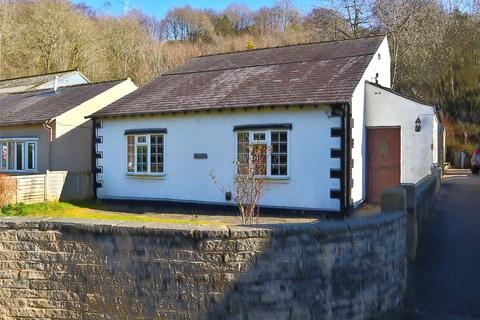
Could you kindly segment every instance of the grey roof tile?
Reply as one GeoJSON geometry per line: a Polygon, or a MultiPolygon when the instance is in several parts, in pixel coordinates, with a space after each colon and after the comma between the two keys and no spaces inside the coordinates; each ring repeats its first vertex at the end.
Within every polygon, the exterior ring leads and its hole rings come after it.
{"type": "Polygon", "coordinates": [[[95,117],[108,116],[175,112],[278,105],[303,104],[324,104],[348,102],[369,63],[385,36],[378,36],[360,39],[299,45],[255,50],[198,57],[192,59],[184,65],[159,77],[148,84],[127,95],[94,114],[95,117]]]}

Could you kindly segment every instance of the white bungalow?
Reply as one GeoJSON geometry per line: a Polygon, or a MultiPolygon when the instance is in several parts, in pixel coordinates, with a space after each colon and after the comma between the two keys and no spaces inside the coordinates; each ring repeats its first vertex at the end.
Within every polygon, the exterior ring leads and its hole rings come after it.
{"type": "Polygon", "coordinates": [[[390,91],[390,56],[386,36],[378,36],[359,39],[288,46],[198,57],[171,72],[167,73],[92,115],[96,129],[97,196],[101,199],[153,200],[224,205],[233,204],[230,194],[220,192],[208,174],[214,171],[219,181],[231,186],[237,171],[234,161],[247,158],[245,144],[263,144],[270,147],[264,171],[264,178],[268,190],[260,203],[263,208],[285,209],[290,212],[347,213],[350,208],[365,201],[378,202],[382,189],[400,183],[416,183],[430,173],[430,168],[437,163],[438,121],[435,107],[418,103],[390,91]]]}

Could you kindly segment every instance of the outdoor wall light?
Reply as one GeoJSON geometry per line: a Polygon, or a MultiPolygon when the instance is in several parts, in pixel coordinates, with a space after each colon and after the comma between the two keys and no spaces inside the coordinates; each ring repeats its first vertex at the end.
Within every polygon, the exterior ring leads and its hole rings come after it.
{"type": "Polygon", "coordinates": [[[421,121],[419,117],[417,117],[417,119],[415,121],[415,132],[420,132],[421,130],[421,121]]]}

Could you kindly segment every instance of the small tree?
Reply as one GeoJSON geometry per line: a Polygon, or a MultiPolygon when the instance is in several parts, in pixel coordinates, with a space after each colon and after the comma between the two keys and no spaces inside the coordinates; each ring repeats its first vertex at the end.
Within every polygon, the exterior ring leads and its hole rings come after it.
{"type": "MultiPolygon", "coordinates": [[[[267,167],[268,147],[263,144],[251,144],[246,146],[249,156],[245,161],[234,161],[237,168],[237,173],[234,178],[234,191],[233,198],[238,207],[242,223],[247,224],[253,224],[258,222],[259,212],[259,203],[266,190],[264,183],[264,177],[267,173],[267,167]]],[[[230,192],[228,187],[219,184],[218,180],[213,171],[210,171],[210,176],[221,192],[224,193],[230,192]]]]}
{"type": "Polygon", "coordinates": [[[16,183],[15,179],[9,176],[4,174],[0,174],[0,209],[12,203],[14,197],[16,193],[16,183]]]}

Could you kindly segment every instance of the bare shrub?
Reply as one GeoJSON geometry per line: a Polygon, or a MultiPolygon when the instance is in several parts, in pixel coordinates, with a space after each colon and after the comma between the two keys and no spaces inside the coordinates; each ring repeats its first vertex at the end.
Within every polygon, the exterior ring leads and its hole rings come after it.
{"type": "Polygon", "coordinates": [[[0,208],[2,208],[9,204],[13,202],[14,197],[16,193],[17,183],[16,185],[16,180],[10,176],[4,174],[0,174],[0,208]]]}
{"type": "MultiPolygon", "coordinates": [[[[251,224],[258,223],[259,211],[259,201],[266,191],[264,181],[264,177],[267,173],[267,159],[269,152],[267,145],[260,145],[252,144],[247,146],[249,154],[249,159],[248,163],[243,163],[239,161],[234,161],[237,168],[237,173],[233,179],[234,191],[233,198],[238,207],[241,220],[245,224],[251,224]]],[[[228,187],[220,184],[212,169],[210,175],[216,185],[222,193],[230,192],[228,187]]]]}

